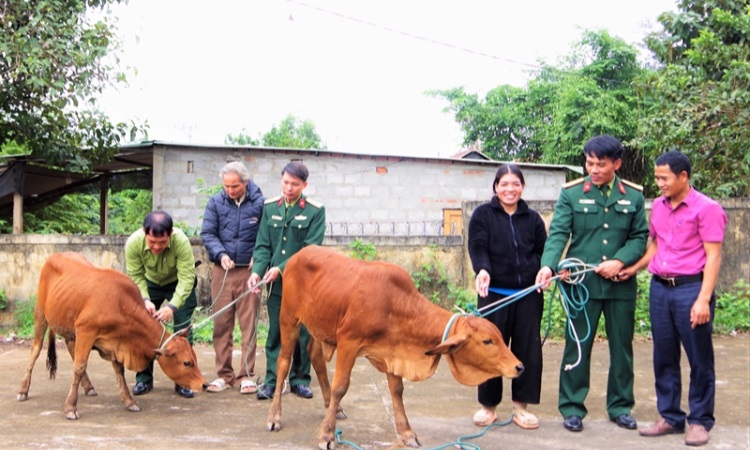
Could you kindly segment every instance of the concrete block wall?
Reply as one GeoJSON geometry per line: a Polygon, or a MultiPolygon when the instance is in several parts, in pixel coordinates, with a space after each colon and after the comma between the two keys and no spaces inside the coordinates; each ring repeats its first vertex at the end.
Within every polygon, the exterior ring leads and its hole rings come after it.
{"type": "MultiPolygon", "coordinates": [[[[460,209],[463,202],[490,199],[492,182],[499,162],[370,156],[324,152],[222,147],[211,148],[203,147],[157,145],[154,149],[154,206],[170,212],[176,221],[199,227],[207,197],[198,192],[198,179],[203,178],[208,186],[220,185],[219,171],[228,161],[242,160],[250,170],[253,181],[260,186],[268,199],[280,195],[280,171],[291,160],[302,160],[310,171],[306,195],[325,204],[328,223],[387,224],[391,223],[420,222],[442,223],[444,209],[460,209]],[[188,174],[188,167],[192,167],[193,172],[188,174]]],[[[566,169],[561,166],[539,166],[529,165],[523,167],[527,185],[525,197],[531,200],[554,200],[565,180],[566,169]]]]}

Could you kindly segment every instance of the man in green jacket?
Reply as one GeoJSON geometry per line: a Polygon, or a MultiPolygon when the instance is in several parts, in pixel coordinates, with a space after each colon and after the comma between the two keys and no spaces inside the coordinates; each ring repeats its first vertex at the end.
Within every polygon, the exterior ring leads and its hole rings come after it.
{"type": "MultiPolygon", "coordinates": [[[[139,288],[147,309],[155,319],[164,322],[173,319],[175,332],[190,326],[193,311],[197,307],[195,265],[195,260],[189,239],[181,230],[174,228],[171,216],[163,211],[153,211],[145,217],[142,228],[132,234],[125,243],[126,270],[128,275],[139,288]]],[[[133,395],[144,395],[153,388],[153,360],[145,371],[137,372],[133,395]]],[[[192,390],[175,384],[175,391],[181,396],[187,398],[195,397],[192,390]]],[[[192,334],[189,330],[187,338],[192,345],[192,334]]]]}
{"type": "MultiPolygon", "coordinates": [[[[587,331],[586,315],[590,321],[590,336],[580,343],[580,364],[569,370],[565,367],[576,362],[579,356],[578,344],[570,332],[566,333],[564,354],[561,366],[558,409],[564,418],[564,427],[570,431],[581,431],[587,410],[584,404],[590,385],[590,360],[594,337],[600,317],[604,315],[610,355],[607,394],[607,411],[610,419],[621,427],[632,430],[637,429],[637,421],[630,415],[634,404],[633,385],[634,381],[632,341],[633,337],[636,290],[636,278],[619,281],[616,274],[624,267],[630,266],[644,254],[647,242],[648,231],[642,187],[618,178],[615,173],[621,167],[624,150],[622,144],[613,136],[604,135],[591,138],[584,146],[588,176],[564,185],[557,202],[536,281],[546,289],[569,241],[567,257],[581,259],[584,263],[598,266],[594,273],[586,274],[584,284],[590,295],[584,311],[578,314],[572,321],[578,336],[584,338],[587,331]]],[[[563,285],[567,292],[571,292],[571,286],[563,285]]]]}
{"type": "MultiPolygon", "coordinates": [[[[326,231],[324,206],[305,197],[302,191],[307,187],[308,169],[300,162],[292,162],[283,167],[281,181],[282,195],[266,201],[264,207],[253,255],[252,273],[248,282],[248,288],[253,288],[262,280],[271,285],[267,303],[269,322],[269,329],[265,347],[267,363],[264,384],[257,394],[258,399],[269,399],[273,397],[277,381],[276,366],[281,347],[279,321],[283,282],[283,272],[289,258],[308,245],[321,245],[326,231]]],[[[310,338],[306,328],[302,326],[290,369],[289,378],[292,392],[303,398],[312,398],[313,394],[309,387],[310,381],[310,359],[307,348],[310,338]]]]}

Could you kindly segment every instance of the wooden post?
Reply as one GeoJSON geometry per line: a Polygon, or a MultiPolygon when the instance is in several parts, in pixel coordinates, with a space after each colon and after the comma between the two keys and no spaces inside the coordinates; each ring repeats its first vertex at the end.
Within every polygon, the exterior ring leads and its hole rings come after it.
{"type": "Polygon", "coordinates": [[[102,174],[100,181],[100,234],[105,235],[107,234],[108,224],[108,174],[102,174]]]}
{"type": "Polygon", "coordinates": [[[13,234],[23,234],[23,196],[17,192],[14,192],[13,197],[13,225],[12,230],[13,234]]]}

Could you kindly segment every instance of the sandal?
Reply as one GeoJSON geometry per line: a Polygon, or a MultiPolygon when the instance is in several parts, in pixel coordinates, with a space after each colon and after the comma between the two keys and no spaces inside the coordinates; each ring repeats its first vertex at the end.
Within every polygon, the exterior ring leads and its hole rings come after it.
{"type": "Polygon", "coordinates": [[[529,430],[539,428],[539,422],[536,416],[532,414],[525,410],[515,409],[513,417],[513,422],[521,428],[529,430]]]}
{"type": "Polygon", "coordinates": [[[244,379],[241,381],[240,390],[240,394],[254,394],[258,392],[257,384],[253,381],[248,379],[244,379]]]}
{"type": "Polygon", "coordinates": [[[220,393],[232,387],[227,385],[223,378],[219,378],[209,383],[206,389],[207,392],[216,393],[220,393]]]}
{"type": "Polygon", "coordinates": [[[483,427],[487,426],[493,423],[497,420],[497,416],[495,412],[482,408],[474,414],[473,419],[474,425],[478,426],[483,427]]]}

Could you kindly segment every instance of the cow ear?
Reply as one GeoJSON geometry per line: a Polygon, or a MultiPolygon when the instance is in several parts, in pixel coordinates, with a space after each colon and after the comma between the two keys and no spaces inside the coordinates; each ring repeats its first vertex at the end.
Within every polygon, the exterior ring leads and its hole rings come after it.
{"type": "Polygon", "coordinates": [[[154,351],[157,356],[172,356],[176,353],[168,348],[164,348],[162,349],[155,349],[154,351]]]}
{"type": "Polygon", "coordinates": [[[453,352],[459,349],[465,345],[468,339],[466,335],[454,335],[441,343],[436,347],[425,352],[426,355],[448,354],[453,352]]]}

